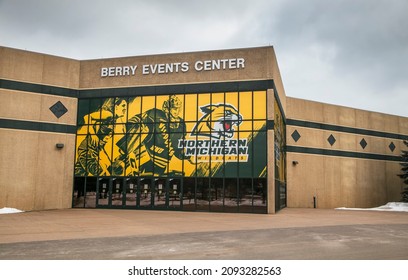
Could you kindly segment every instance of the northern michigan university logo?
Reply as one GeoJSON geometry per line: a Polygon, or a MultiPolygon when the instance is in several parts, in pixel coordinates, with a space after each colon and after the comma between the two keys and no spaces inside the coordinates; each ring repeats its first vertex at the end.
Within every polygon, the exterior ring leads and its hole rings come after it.
{"type": "Polygon", "coordinates": [[[224,103],[208,104],[200,107],[201,114],[203,114],[194,127],[190,134],[190,138],[183,140],[179,140],[178,147],[185,149],[185,155],[195,157],[198,162],[208,161],[210,159],[214,162],[223,162],[242,161],[246,162],[248,159],[248,141],[246,138],[242,139],[238,139],[235,134],[235,130],[243,121],[243,117],[233,105],[224,103]]]}
{"type": "Polygon", "coordinates": [[[191,136],[197,135],[202,136],[206,136],[211,138],[215,138],[219,139],[223,137],[230,138],[234,137],[234,127],[239,126],[242,122],[242,117],[236,108],[230,104],[223,104],[219,103],[214,105],[212,104],[199,107],[203,115],[198,121],[192,131],[191,136]]]}

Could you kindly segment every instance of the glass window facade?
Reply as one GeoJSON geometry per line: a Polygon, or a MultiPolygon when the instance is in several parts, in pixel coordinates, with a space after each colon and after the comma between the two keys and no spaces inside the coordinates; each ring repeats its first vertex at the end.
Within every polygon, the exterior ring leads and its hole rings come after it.
{"type": "Polygon", "coordinates": [[[169,209],[201,211],[267,213],[266,188],[267,150],[266,115],[266,91],[246,91],[244,92],[224,92],[101,98],[79,100],[75,166],[74,207],[91,207],[169,209]]]}
{"type": "Polygon", "coordinates": [[[286,163],[286,127],[284,118],[282,112],[278,103],[275,98],[274,106],[274,110],[275,114],[274,119],[274,148],[275,176],[275,211],[278,211],[286,206],[286,197],[287,191],[286,184],[287,180],[286,163]]]}

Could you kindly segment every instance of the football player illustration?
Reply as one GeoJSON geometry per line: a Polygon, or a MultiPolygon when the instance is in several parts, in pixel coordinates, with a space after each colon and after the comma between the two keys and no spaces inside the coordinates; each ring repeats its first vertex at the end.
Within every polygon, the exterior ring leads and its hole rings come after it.
{"type": "Polygon", "coordinates": [[[176,95],[172,95],[169,99],[163,102],[162,109],[154,108],[132,117],[128,121],[126,128],[126,135],[115,144],[119,147],[121,155],[115,164],[115,168],[126,168],[126,174],[138,175],[142,174],[147,175],[163,175],[166,171],[169,163],[173,156],[183,160],[183,149],[178,148],[178,140],[185,136],[185,121],[179,116],[182,108],[182,103],[176,95]]]}

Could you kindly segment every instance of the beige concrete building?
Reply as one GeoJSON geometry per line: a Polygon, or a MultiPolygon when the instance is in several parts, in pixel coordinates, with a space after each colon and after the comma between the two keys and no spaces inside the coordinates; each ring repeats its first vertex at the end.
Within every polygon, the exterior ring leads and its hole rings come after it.
{"type": "Polygon", "coordinates": [[[81,61],[4,47],[0,47],[0,207],[10,207],[26,210],[58,209],[75,207],[266,213],[274,213],[285,207],[372,207],[400,199],[402,181],[396,176],[400,171],[399,162],[403,139],[408,140],[408,118],[286,97],[274,51],[271,47],[142,56],[81,61]]]}

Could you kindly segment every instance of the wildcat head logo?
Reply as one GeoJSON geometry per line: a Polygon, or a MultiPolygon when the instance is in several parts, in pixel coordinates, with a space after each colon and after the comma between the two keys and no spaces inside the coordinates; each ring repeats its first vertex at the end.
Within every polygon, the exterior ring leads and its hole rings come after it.
{"type": "Polygon", "coordinates": [[[242,122],[242,117],[238,111],[233,105],[220,103],[218,104],[211,104],[200,107],[201,112],[204,114],[199,120],[191,132],[191,136],[197,135],[220,139],[221,137],[232,138],[234,134],[234,127],[239,126],[242,122]]]}

